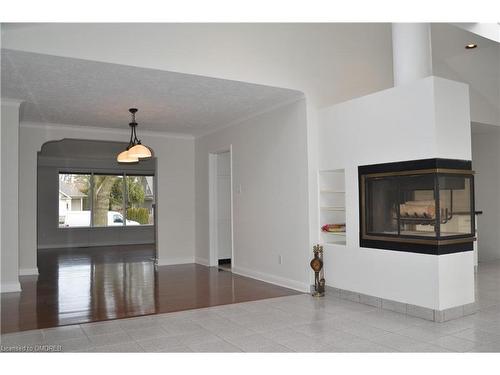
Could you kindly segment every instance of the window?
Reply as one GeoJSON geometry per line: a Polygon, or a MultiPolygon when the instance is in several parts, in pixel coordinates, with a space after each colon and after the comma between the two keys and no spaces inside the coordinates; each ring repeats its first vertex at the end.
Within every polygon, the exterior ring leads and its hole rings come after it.
{"type": "Polygon", "coordinates": [[[90,201],[89,199],[91,176],[90,174],[75,174],[59,173],[59,227],[90,227],[90,201]]]}
{"type": "Polygon", "coordinates": [[[154,189],[153,184],[154,176],[150,175],[105,174],[95,173],[81,174],[69,173],[59,173],[59,228],[78,227],[104,227],[154,225],[154,189]]]}
{"type": "Polygon", "coordinates": [[[126,176],[128,203],[127,208],[127,219],[130,223],[129,225],[150,225],[154,224],[154,214],[153,210],[154,204],[153,176],[126,176]]]}

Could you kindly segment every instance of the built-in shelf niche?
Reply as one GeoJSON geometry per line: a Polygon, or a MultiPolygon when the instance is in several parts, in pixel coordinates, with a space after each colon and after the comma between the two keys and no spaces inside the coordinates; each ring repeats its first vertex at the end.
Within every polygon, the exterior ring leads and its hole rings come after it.
{"type": "Polygon", "coordinates": [[[320,225],[321,237],[324,244],[331,244],[346,245],[346,232],[326,232],[321,230],[321,227],[327,224],[345,224],[346,220],[345,209],[345,173],[344,169],[337,169],[333,170],[323,170],[319,172],[319,199],[320,225]]]}

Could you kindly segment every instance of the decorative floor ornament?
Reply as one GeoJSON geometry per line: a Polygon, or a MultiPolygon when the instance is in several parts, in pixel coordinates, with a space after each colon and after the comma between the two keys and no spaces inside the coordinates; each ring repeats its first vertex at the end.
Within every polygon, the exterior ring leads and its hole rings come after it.
{"type": "Polygon", "coordinates": [[[325,294],[325,283],[323,267],[323,246],[318,244],[313,247],[314,258],[311,260],[310,265],[313,270],[315,274],[315,278],[314,291],[311,296],[318,297],[323,297],[325,294]]]}

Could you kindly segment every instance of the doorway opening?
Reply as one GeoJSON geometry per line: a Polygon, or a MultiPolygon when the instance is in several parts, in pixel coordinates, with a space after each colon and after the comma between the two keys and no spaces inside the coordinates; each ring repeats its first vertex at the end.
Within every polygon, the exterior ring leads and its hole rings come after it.
{"type": "Polygon", "coordinates": [[[41,306],[39,297],[31,302],[45,321],[60,325],[134,316],[156,312],[157,215],[157,205],[156,158],[145,160],[140,163],[127,165],[116,163],[116,156],[124,147],[124,143],[111,141],[66,138],[61,140],[45,142],[37,156],[37,263],[39,275],[35,285],[38,294],[43,295],[57,303],[41,306]]]}
{"type": "Polygon", "coordinates": [[[231,271],[234,265],[233,242],[232,172],[232,156],[231,147],[228,149],[209,154],[209,189],[210,197],[209,201],[210,213],[210,266],[217,267],[222,271],[231,271]]]}

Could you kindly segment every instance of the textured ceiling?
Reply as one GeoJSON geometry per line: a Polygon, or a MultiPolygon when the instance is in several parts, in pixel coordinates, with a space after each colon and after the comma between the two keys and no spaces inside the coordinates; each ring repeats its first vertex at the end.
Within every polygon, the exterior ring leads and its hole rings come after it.
{"type": "Polygon", "coordinates": [[[99,62],[2,49],[1,80],[2,97],[25,100],[21,120],[28,121],[119,128],[128,128],[129,118],[128,107],[139,107],[137,118],[140,127],[144,129],[196,135],[206,133],[256,113],[264,111],[285,102],[300,98],[304,95],[297,91],[228,80],[99,62]]]}

